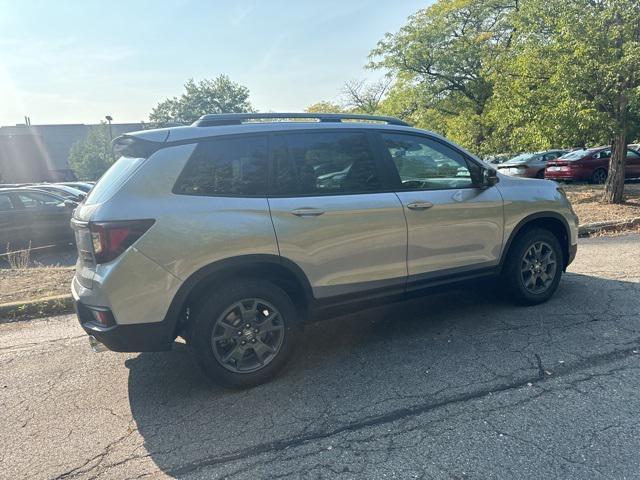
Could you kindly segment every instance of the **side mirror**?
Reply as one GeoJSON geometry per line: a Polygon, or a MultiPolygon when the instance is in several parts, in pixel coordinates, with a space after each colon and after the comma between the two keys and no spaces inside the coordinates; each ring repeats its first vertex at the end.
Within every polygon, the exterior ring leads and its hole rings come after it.
{"type": "Polygon", "coordinates": [[[483,168],[481,175],[481,186],[485,188],[491,187],[495,185],[499,182],[499,178],[497,174],[497,170],[492,168],[483,168]]]}
{"type": "Polygon", "coordinates": [[[65,207],[72,209],[77,207],[78,203],[68,199],[63,202],[63,203],[65,207]]]}

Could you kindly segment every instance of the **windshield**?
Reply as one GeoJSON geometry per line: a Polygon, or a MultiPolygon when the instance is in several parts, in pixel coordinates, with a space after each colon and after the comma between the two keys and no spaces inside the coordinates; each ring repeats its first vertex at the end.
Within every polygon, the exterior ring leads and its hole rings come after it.
{"type": "Polygon", "coordinates": [[[529,153],[523,153],[505,162],[505,164],[511,164],[522,163],[528,161],[533,161],[538,160],[540,156],[539,154],[529,153]]]}
{"type": "Polygon", "coordinates": [[[101,203],[109,199],[125,182],[142,163],[144,158],[125,157],[123,156],[112,165],[103,175],[96,184],[90,191],[85,201],[85,205],[89,205],[101,203]]]}

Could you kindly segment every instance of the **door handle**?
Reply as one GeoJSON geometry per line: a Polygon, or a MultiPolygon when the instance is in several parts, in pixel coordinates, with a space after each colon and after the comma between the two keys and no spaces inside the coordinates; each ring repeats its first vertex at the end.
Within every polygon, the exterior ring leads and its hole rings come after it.
{"type": "Polygon", "coordinates": [[[425,210],[430,208],[434,206],[434,204],[430,202],[426,201],[415,201],[407,204],[407,208],[414,210],[425,210]]]}
{"type": "Polygon", "coordinates": [[[299,208],[291,210],[291,214],[301,217],[313,217],[321,215],[326,212],[321,209],[309,207],[302,207],[304,208],[299,208]]]}

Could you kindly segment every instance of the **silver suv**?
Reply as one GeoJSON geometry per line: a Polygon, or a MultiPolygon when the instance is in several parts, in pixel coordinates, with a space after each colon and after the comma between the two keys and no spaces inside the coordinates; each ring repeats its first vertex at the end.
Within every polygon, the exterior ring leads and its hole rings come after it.
{"type": "Polygon", "coordinates": [[[468,152],[433,133],[413,128],[396,118],[329,114],[235,114],[205,116],[191,126],[144,131],[116,138],[114,148],[121,155],[76,210],[72,221],[79,253],[72,289],[80,322],[95,347],[124,352],[169,350],[177,336],[183,337],[209,376],[224,384],[243,387],[265,382],[285,365],[307,321],[424,293],[433,287],[481,277],[501,277],[516,302],[533,305],[548,300],[557,288],[562,273],[576,255],[577,219],[561,188],[555,182],[503,176],[468,152]]]}

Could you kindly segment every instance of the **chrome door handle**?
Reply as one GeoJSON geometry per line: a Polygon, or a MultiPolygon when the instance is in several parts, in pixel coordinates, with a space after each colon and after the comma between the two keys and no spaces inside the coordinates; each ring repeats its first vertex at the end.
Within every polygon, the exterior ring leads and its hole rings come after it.
{"type": "Polygon", "coordinates": [[[416,202],[411,202],[407,204],[407,208],[414,210],[425,210],[430,208],[434,206],[434,204],[430,202],[426,201],[414,201],[416,202]]]}
{"type": "Polygon", "coordinates": [[[291,214],[301,217],[310,216],[317,216],[321,215],[326,212],[325,211],[321,209],[308,207],[303,207],[305,208],[300,208],[292,210],[291,209],[291,214]]]}

